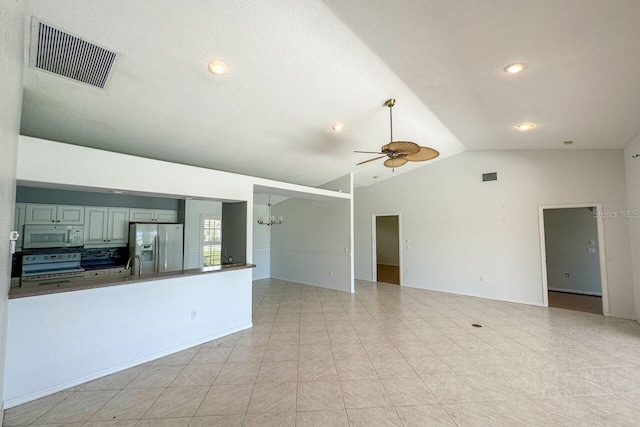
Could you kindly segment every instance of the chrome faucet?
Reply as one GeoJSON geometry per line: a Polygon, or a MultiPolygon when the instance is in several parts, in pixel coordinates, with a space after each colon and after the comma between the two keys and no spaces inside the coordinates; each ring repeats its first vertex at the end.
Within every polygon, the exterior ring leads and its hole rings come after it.
{"type": "Polygon", "coordinates": [[[128,260],[125,269],[129,269],[131,265],[131,261],[135,258],[137,258],[139,262],[138,269],[138,277],[140,278],[142,270],[142,266],[143,260],[140,256],[136,255],[133,256],[131,256],[128,260]]]}

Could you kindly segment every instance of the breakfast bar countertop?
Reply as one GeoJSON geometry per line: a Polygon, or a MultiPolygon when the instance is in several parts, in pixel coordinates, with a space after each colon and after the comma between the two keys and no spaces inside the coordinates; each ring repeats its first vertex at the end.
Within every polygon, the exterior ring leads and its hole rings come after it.
{"type": "Polygon", "coordinates": [[[47,285],[36,287],[14,287],[10,289],[8,298],[12,299],[76,291],[98,288],[123,285],[142,282],[152,281],[190,276],[208,274],[219,273],[236,270],[255,268],[255,264],[241,264],[224,265],[191,269],[149,274],[145,274],[141,276],[133,275],[129,276],[87,280],[80,284],[58,285],[47,285]]]}

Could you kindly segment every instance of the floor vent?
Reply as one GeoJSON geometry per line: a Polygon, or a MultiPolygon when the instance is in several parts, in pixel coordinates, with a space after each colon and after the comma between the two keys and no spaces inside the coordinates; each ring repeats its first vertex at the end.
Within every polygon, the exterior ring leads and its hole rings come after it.
{"type": "Polygon", "coordinates": [[[116,53],[84,40],[38,21],[34,18],[32,24],[30,62],[31,67],[43,70],[103,89],[105,88],[116,58],[116,53]]]}

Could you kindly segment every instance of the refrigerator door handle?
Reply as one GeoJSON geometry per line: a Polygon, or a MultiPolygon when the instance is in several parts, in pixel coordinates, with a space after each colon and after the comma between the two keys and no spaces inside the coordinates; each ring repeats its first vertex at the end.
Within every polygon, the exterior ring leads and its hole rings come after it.
{"type": "Polygon", "coordinates": [[[155,239],[155,246],[154,267],[154,272],[157,273],[159,272],[159,264],[160,250],[159,239],[158,234],[156,234],[155,239]]]}
{"type": "Polygon", "coordinates": [[[164,249],[163,270],[163,271],[167,271],[168,265],[168,257],[169,249],[168,251],[169,240],[169,236],[166,230],[164,232],[164,245],[165,245],[164,249]]]}

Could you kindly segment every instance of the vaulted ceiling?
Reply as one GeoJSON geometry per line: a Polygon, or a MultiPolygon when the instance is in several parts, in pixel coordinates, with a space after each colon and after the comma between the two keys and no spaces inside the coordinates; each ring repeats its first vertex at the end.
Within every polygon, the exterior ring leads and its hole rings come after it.
{"type": "Polygon", "coordinates": [[[350,172],[356,172],[356,185],[367,185],[430,163],[414,163],[392,171],[378,162],[354,166],[369,157],[352,150],[376,150],[389,141],[388,111],[382,104],[390,96],[398,100],[394,112],[394,139],[412,141],[440,150],[442,159],[469,149],[586,149],[623,148],[640,130],[640,3],[636,0],[477,0],[423,0],[185,1],[117,0],[96,2],[29,0],[29,16],[119,53],[107,89],[98,89],[29,67],[30,21],[25,23],[25,62],[22,134],[146,157],[315,186],[350,172]],[[207,71],[207,64],[216,58],[229,65],[229,74],[218,78],[207,71]],[[503,67],[513,62],[525,62],[529,67],[519,75],[504,74],[503,67]],[[515,123],[534,122],[535,128],[527,132],[516,131],[515,123]],[[334,122],[346,124],[342,133],[330,130],[334,122]],[[571,147],[562,144],[563,140],[576,141],[571,147]]]}

